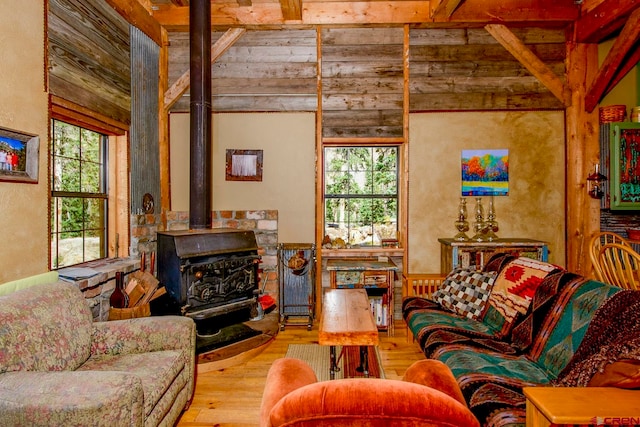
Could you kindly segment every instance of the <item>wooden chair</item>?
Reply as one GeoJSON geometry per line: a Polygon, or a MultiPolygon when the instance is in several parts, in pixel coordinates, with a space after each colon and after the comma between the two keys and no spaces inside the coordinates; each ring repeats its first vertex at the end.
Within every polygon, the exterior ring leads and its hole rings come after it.
{"type": "Polygon", "coordinates": [[[636,253],[629,244],[610,243],[602,246],[599,252],[599,263],[603,276],[603,281],[612,285],[627,289],[640,290],[640,281],[638,274],[640,267],[640,254],[636,253]]]}
{"type": "Polygon", "coordinates": [[[616,233],[608,231],[604,231],[597,234],[591,239],[590,246],[590,257],[593,267],[596,279],[600,281],[605,281],[600,264],[600,250],[604,245],[613,243],[614,244],[618,244],[630,246],[629,242],[623,237],[616,233]]]}

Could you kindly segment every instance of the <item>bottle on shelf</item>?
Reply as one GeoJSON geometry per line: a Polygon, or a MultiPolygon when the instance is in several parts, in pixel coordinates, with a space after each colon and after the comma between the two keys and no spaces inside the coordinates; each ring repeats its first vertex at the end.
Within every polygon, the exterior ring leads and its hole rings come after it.
{"type": "Polygon", "coordinates": [[[115,273],[115,282],[116,280],[115,288],[113,292],[110,297],[110,303],[111,307],[116,308],[124,308],[128,307],[129,298],[124,288],[124,273],[119,271],[115,273]]]}

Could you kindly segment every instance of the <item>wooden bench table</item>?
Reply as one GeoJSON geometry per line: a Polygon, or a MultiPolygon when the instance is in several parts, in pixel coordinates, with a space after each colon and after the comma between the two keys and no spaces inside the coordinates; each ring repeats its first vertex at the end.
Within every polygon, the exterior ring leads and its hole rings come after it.
{"type": "Polygon", "coordinates": [[[360,346],[360,366],[366,378],[368,374],[368,346],[375,346],[379,344],[378,330],[370,310],[368,297],[365,289],[326,289],[323,298],[323,307],[319,329],[319,345],[330,345],[330,378],[334,380],[337,369],[336,346],[360,346]]]}

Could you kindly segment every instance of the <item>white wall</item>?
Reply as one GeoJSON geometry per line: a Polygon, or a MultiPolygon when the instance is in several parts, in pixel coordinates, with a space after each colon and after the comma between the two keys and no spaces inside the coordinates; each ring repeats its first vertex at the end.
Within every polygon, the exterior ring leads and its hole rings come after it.
{"type": "Polygon", "coordinates": [[[0,0],[0,8],[6,12],[0,15],[0,51],[2,55],[2,64],[0,68],[0,127],[40,136],[39,157],[39,182],[35,184],[0,182],[0,283],[48,271],[48,182],[47,178],[48,114],[47,94],[45,90],[44,39],[44,2],[40,0],[0,0]]]}
{"type": "MultiPolygon", "coordinates": [[[[213,165],[212,210],[279,210],[279,241],[291,243],[314,243],[315,236],[315,113],[261,113],[233,114],[214,114],[212,127],[213,149],[213,165]],[[225,180],[225,158],[227,149],[263,149],[263,178],[262,182],[225,180]]],[[[172,114],[170,119],[171,163],[171,210],[189,211],[189,114],[172,114]]]]}

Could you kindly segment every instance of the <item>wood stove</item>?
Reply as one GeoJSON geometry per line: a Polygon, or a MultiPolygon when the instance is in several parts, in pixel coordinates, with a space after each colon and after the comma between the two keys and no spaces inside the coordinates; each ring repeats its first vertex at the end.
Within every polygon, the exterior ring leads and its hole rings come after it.
{"type": "Polygon", "coordinates": [[[208,320],[242,310],[247,310],[250,316],[257,315],[258,271],[259,256],[254,231],[227,229],[201,229],[198,230],[157,232],[158,260],[158,278],[165,287],[170,296],[179,307],[181,314],[193,318],[196,322],[208,320]]]}

